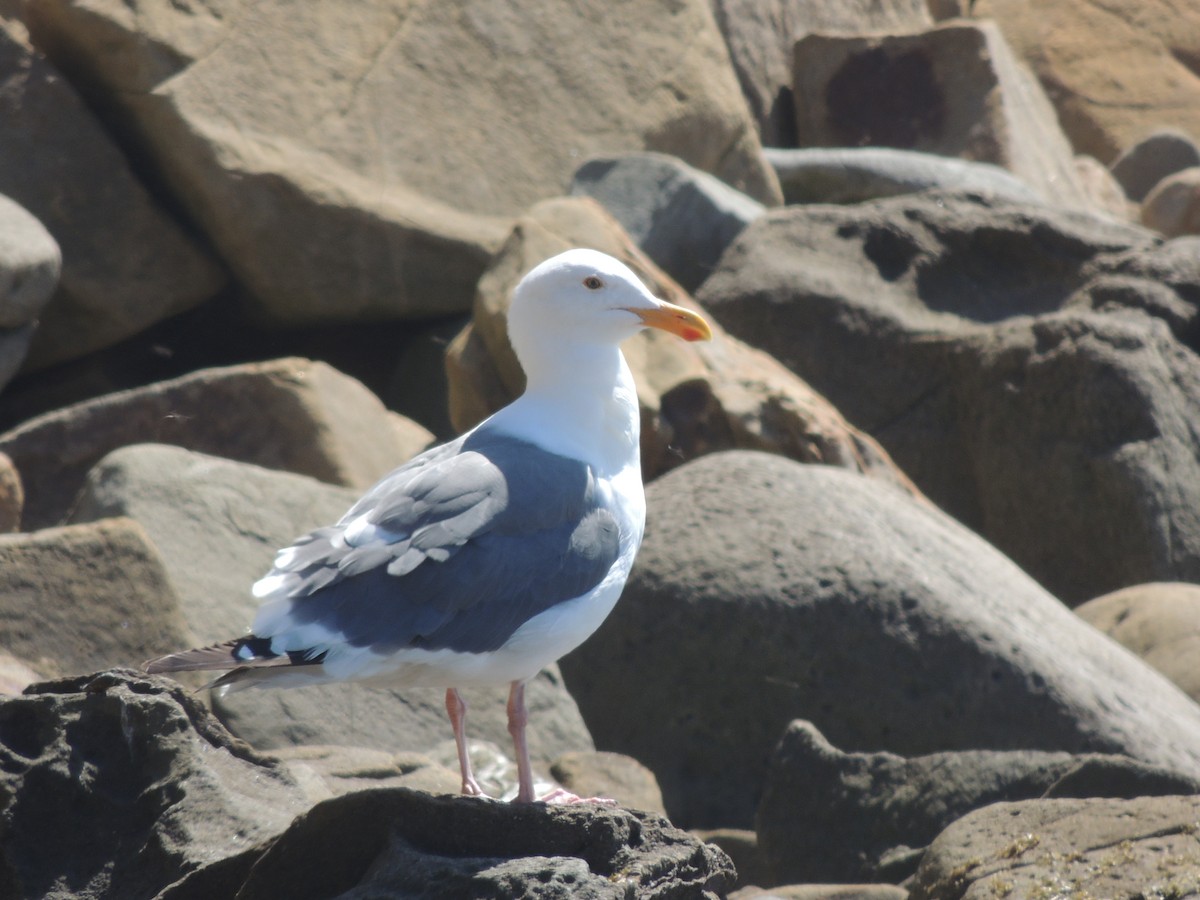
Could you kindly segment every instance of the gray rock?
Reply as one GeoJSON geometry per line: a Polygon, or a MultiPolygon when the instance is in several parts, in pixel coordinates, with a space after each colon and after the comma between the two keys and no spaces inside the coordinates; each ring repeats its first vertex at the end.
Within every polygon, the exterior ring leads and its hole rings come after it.
{"type": "Polygon", "coordinates": [[[765,148],[764,154],[778,175],[786,204],[831,203],[845,204],[927,190],[940,189],[971,192],[1023,202],[1038,202],[1042,199],[1033,188],[1000,166],[926,153],[882,147],[856,148],[765,148]]]}
{"type": "Polygon", "coordinates": [[[24,490],[20,475],[7,454],[0,453],[0,534],[15,532],[19,530],[24,502],[24,490]]]}
{"type": "Polygon", "coordinates": [[[648,486],[648,531],[628,586],[613,614],[589,641],[562,661],[562,669],[599,746],[633,756],[656,772],[671,819],[684,827],[748,826],[754,815],[771,751],[788,721],[808,718],[839,747],[914,755],[980,747],[1118,753],[1192,777],[1200,773],[1200,708],[1158,673],[1077,618],[996,550],[936,509],[896,489],[848,472],[757,453],[735,452],[705,456],[665,475],[648,486]]]}
{"type": "MultiPolygon", "coordinates": [[[[252,620],[256,606],[249,586],[269,569],[275,550],[309,530],[339,518],[356,498],[355,492],[322,484],[307,478],[207,456],[173,447],[147,445],[122,448],[104,459],[91,472],[73,517],[80,521],[124,514],[142,523],[158,548],[193,635],[189,647],[241,635],[252,620]]],[[[231,731],[258,748],[270,749],[302,744],[348,744],[390,751],[426,752],[451,737],[441,690],[372,688],[349,684],[285,690],[249,690],[214,699],[214,708],[231,731]]],[[[528,690],[530,750],[534,761],[543,765],[564,752],[593,749],[592,741],[554,666],[532,681],[528,690]]],[[[468,736],[511,748],[505,712],[507,686],[463,691],[470,705],[468,736]]],[[[185,646],[164,642],[156,650],[162,654],[185,646]]]]}
{"type": "Polygon", "coordinates": [[[0,329],[0,388],[7,384],[18,372],[25,362],[36,331],[36,325],[31,324],[12,329],[0,329]]]}
{"type": "Polygon", "coordinates": [[[963,195],[932,193],[849,206],[792,207],[770,212],[742,232],[697,297],[727,331],[772,354],[826,396],[852,422],[874,436],[931,499],[1005,552],[1060,598],[1073,604],[1133,582],[1200,579],[1200,468],[1190,423],[1200,416],[1200,363],[1167,328],[1194,335],[1200,284],[1188,245],[1172,249],[1138,227],[1092,216],[963,195]]]}
{"type": "Polygon", "coordinates": [[[62,264],[62,254],[55,240],[41,223],[19,204],[0,194],[0,329],[14,329],[35,321],[57,286],[62,264]]]}
{"type": "MultiPolygon", "coordinates": [[[[733,865],[720,849],[704,844],[655,815],[586,804],[572,806],[500,804],[466,798],[432,797],[400,788],[358,792],[321,803],[301,818],[262,855],[236,894],[242,900],[322,900],[335,896],[349,900],[386,897],[424,898],[497,897],[677,898],[681,900],[715,900],[733,886],[733,865]]],[[[161,900],[176,900],[169,892],[161,900]]]]}
{"type": "Polygon", "coordinates": [[[611,752],[595,751],[567,753],[556,759],[550,767],[550,774],[558,784],[581,797],[613,798],[620,806],[666,815],[661,793],[653,773],[631,757],[611,752]]]}
{"type": "Polygon", "coordinates": [[[242,869],[308,805],[300,789],[281,766],[259,756],[227,733],[188,692],[164,679],[148,679],[123,670],[31,686],[24,696],[0,699],[0,888],[5,897],[56,900],[111,900],[152,897],[189,871],[211,864],[242,869]]]}
{"type": "Polygon", "coordinates": [[[998,896],[1025,897],[1185,898],[1200,894],[1200,855],[1196,840],[1196,823],[1200,815],[1200,795],[1128,799],[1050,799],[995,804],[967,815],[942,832],[926,853],[911,887],[910,900],[993,900],[998,896]]]}
{"type": "Polygon", "coordinates": [[[926,846],[946,827],[967,813],[996,802],[1053,797],[1123,797],[1200,793],[1200,777],[1183,776],[1117,755],[1053,753],[1035,750],[966,750],[906,758],[889,753],[842,753],[830,744],[811,723],[796,721],[788,727],[775,751],[757,817],[759,848],[770,873],[770,884],[813,882],[883,881],[899,883],[914,873],[926,846]]]}
{"type": "Polygon", "coordinates": [[[1175,237],[1200,234],[1200,165],[1168,175],[1153,188],[1143,201],[1140,218],[1142,224],[1159,232],[1168,237],[1175,237]]]}
{"type": "Polygon", "coordinates": [[[1192,138],[1182,132],[1164,128],[1149,135],[1124,151],[1113,161],[1110,167],[1113,175],[1131,200],[1141,202],[1162,179],[1183,169],[1200,166],[1200,149],[1192,138]]]}
{"type": "Polygon", "coordinates": [[[761,203],[675,158],[661,154],[646,153],[589,160],[574,174],[570,194],[591,196],[607,208],[646,255],[689,292],[693,292],[714,268],[722,252],[746,225],[766,210],[761,203]]]}

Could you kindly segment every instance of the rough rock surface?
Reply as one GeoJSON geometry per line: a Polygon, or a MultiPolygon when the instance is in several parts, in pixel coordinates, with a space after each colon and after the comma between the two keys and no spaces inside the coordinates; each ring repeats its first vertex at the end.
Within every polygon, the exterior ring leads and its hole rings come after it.
{"type": "Polygon", "coordinates": [[[1128,587],[1086,602],[1074,610],[1082,619],[1110,636],[1165,675],[1196,701],[1200,703],[1200,671],[1195,663],[1200,656],[1200,585],[1184,583],[1151,583],[1128,587]]]}
{"type": "Polygon", "coordinates": [[[863,881],[901,882],[914,872],[925,848],[942,830],[967,813],[996,802],[1059,797],[1121,797],[1200,793],[1200,777],[1182,776],[1116,755],[1053,753],[1035,750],[1000,751],[966,750],[907,758],[888,753],[841,753],[808,722],[793,721],[776,747],[756,820],[760,851],[772,878],[767,884],[863,881]]]}
{"type": "Polygon", "coordinates": [[[0,699],[0,893],[5,897],[86,900],[148,900],[186,873],[208,864],[245,869],[264,843],[279,834],[308,806],[299,788],[282,767],[256,754],[217,724],[188,692],[164,679],[146,679],[127,671],[114,671],[33,685],[24,696],[0,699]]]}
{"type": "Polygon", "coordinates": [[[825,395],[851,422],[873,435],[931,499],[996,545],[1062,599],[1073,604],[1134,582],[1200,579],[1200,464],[1194,452],[1200,393],[1200,360],[1176,338],[1196,346],[1200,259],[1191,240],[1161,244],[1145,229],[1080,214],[965,195],[930,193],[847,207],[793,207],[768,213],[743,231],[697,296],[730,333],[771,353],[825,395]]]}
{"type": "Polygon", "coordinates": [[[69,674],[109,667],[137,665],[160,648],[187,639],[187,628],[177,609],[175,595],[162,560],[145,530],[137,522],[121,518],[45,530],[30,534],[0,535],[0,645],[47,675],[69,674]]]}
{"type": "Polygon", "coordinates": [[[464,310],[488,257],[504,235],[504,220],[534,201],[558,194],[580,160],[603,153],[646,149],[672,153],[767,202],[778,202],[778,185],[759,153],[759,143],[706,0],[580,7],[529,0],[499,5],[483,0],[407,5],[382,2],[303,5],[277,0],[248,7],[235,0],[218,0],[199,10],[155,0],[132,11],[119,0],[91,4],[86,10],[64,0],[35,4],[30,31],[52,58],[70,58],[73,78],[87,83],[120,111],[168,184],[266,314],[289,321],[316,321],[387,315],[426,316],[464,310]]]}
{"type": "Polygon", "coordinates": [[[42,316],[27,364],[38,367],[74,358],[119,341],[167,317],[190,308],[215,295],[225,283],[225,273],[204,249],[158,206],[109,135],[66,80],[24,38],[11,23],[0,28],[0,156],[6,163],[0,170],[0,193],[15,199],[39,219],[63,250],[62,274],[58,290],[42,316]]]}
{"type": "Polygon", "coordinates": [[[1070,207],[1087,207],[1090,200],[1074,169],[1072,149],[1059,127],[1054,110],[1038,83],[1013,54],[994,23],[956,21],[919,34],[855,36],[813,34],[795,44],[795,97],[798,146],[880,146],[923,151],[1003,166],[1027,183],[1043,198],[1070,207]]]}
{"type": "MultiPolygon", "coordinates": [[[[275,550],[311,529],[339,518],[356,498],[354,492],[298,476],[211,457],[174,447],[145,445],[124,448],[105,458],[90,474],[75,515],[79,520],[121,515],[136,519],[154,539],[193,635],[185,643],[162,641],[150,656],[242,635],[252,620],[257,605],[249,586],[269,569],[275,550]]],[[[451,737],[441,690],[405,690],[342,684],[289,690],[245,690],[214,699],[214,707],[231,731],[262,750],[301,744],[349,744],[385,750],[425,752],[451,737]]],[[[529,684],[530,748],[535,762],[543,764],[568,751],[593,749],[591,738],[553,666],[529,684]]],[[[463,691],[470,705],[468,735],[511,748],[505,713],[506,687],[463,691]]]]}
{"type": "Polygon", "coordinates": [[[993,900],[997,897],[1185,898],[1200,893],[1200,844],[1195,823],[1200,819],[1200,795],[1127,799],[1050,799],[996,804],[963,817],[941,834],[924,857],[911,888],[910,900],[993,900]]]}
{"type": "Polygon", "coordinates": [[[805,717],[839,747],[914,755],[978,747],[1118,753],[1189,776],[1200,774],[1200,708],[1157,672],[1074,616],[1006,558],[958,523],[895,488],[842,470],[757,453],[737,452],[707,455],[649,485],[647,536],[622,601],[593,637],[560,663],[599,748],[631,754],[656,772],[671,819],[684,827],[745,826],[752,820],[772,749],[789,721],[805,717]]]}
{"type": "Polygon", "coordinates": [[[1163,129],[1153,133],[1129,147],[1112,162],[1111,169],[1113,175],[1131,200],[1140,202],[1165,177],[1184,169],[1200,166],[1200,149],[1191,137],[1175,129],[1163,129]]]}
{"type": "MultiPolygon", "coordinates": [[[[642,471],[646,481],[686,460],[712,451],[737,447],[768,450],[806,461],[843,466],[908,486],[908,481],[871,439],[854,430],[830,404],[772,358],[718,331],[712,343],[686,344],[662,332],[645,331],[622,346],[635,378],[642,409],[642,471]]],[[[513,287],[537,263],[572,246],[592,247],[620,258],[638,272],[655,293],[683,306],[695,303],[676,284],[641,253],[612,217],[588,197],[542,202],[519,220],[504,247],[478,285],[473,322],[454,341],[447,352],[451,418],[458,430],[465,430],[514,399],[524,389],[524,376],[507,340],[505,316],[513,287]]]]}
{"type": "Polygon", "coordinates": [[[291,358],[198,371],[173,380],[103,396],[36,417],[0,436],[0,451],[8,454],[21,472],[26,494],[24,528],[32,529],[59,522],[69,512],[89,468],[111,450],[134,443],[164,443],[307,475],[329,482],[363,488],[428,445],[433,436],[417,424],[387,411],[377,397],[357,381],[320,362],[291,358]]]}
{"type": "Polygon", "coordinates": [[[709,175],[665,154],[633,154],[589,160],[575,173],[570,188],[571,195],[591,196],[607,209],[646,255],[687,291],[694,291],[711,272],[723,251],[748,223],[765,211],[764,205],[709,175]]]}

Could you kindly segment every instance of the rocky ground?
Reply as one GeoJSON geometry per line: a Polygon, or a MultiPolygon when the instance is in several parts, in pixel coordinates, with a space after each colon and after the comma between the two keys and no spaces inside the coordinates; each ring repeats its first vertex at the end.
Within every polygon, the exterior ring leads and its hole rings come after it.
{"type": "MultiPolygon", "coordinates": [[[[1157,0],[685,0],[605,3],[379,2],[0,0],[0,813],[0,897],[28,898],[773,897],[811,900],[1200,897],[1200,7],[1157,0]],[[503,327],[510,289],[534,263],[574,245],[622,257],[663,297],[707,312],[717,340],[701,347],[645,334],[625,348],[639,383],[649,513],[646,540],[622,602],[594,638],[530,685],[531,744],[540,780],[618,799],[620,808],[519,806],[458,798],[454,750],[438,692],[341,687],[209,697],[200,677],[179,682],[137,674],[142,659],[237,634],[253,616],[248,588],[283,543],[341,513],[359,490],[430,443],[471,426],[523,388],[503,327]]],[[[496,795],[514,784],[501,688],[469,693],[477,770],[496,795]]]]}

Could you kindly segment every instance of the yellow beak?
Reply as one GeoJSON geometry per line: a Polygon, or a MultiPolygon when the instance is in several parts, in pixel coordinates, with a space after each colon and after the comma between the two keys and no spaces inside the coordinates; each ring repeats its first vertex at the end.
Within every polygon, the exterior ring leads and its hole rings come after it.
{"type": "Polygon", "coordinates": [[[710,326],[704,318],[689,309],[660,300],[659,306],[651,309],[627,308],[638,316],[646,326],[663,330],[674,334],[687,341],[711,340],[713,336],[710,326]]]}

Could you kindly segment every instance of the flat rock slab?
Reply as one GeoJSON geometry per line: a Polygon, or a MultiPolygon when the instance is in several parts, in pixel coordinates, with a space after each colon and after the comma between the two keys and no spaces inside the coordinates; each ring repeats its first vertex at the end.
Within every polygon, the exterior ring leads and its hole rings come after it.
{"type": "Polygon", "coordinates": [[[1037,800],[996,804],[965,816],[944,831],[927,851],[912,885],[910,900],[994,900],[998,897],[1060,897],[1135,900],[1139,898],[1185,898],[1200,894],[1200,795],[1127,799],[1037,800]]]}
{"type": "MultiPolygon", "coordinates": [[[[269,570],[275,551],[313,528],[339,519],[356,498],[355,492],[296,475],[273,471],[163,445],[138,445],[115,451],[91,472],[74,516],[82,521],[126,515],[140,522],[157,546],[193,637],[183,642],[162,642],[154,655],[240,636],[252,621],[257,605],[250,593],[250,585],[269,570]]],[[[214,707],[231,731],[263,750],[302,744],[351,744],[388,751],[427,751],[451,736],[440,690],[398,690],[346,684],[287,690],[250,689],[214,699],[214,707]]],[[[589,733],[553,666],[531,682],[528,693],[530,748],[535,761],[543,764],[568,751],[593,749],[589,733]]],[[[511,747],[505,711],[506,686],[463,691],[470,705],[468,736],[511,747]]]]}
{"type": "Polygon", "coordinates": [[[148,679],[127,671],[114,671],[31,686],[23,696],[0,699],[0,795],[5,799],[0,816],[0,893],[9,898],[71,898],[75,900],[113,900],[152,897],[188,872],[219,859],[224,867],[244,865],[310,805],[283,766],[261,757],[227,733],[188,692],[165,679],[148,679]]]}
{"type": "MultiPolygon", "coordinates": [[[[335,896],[348,900],[398,896],[417,900],[476,896],[499,897],[677,898],[681,900],[716,900],[732,887],[735,875],[728,857],[716,847],[704,844],[655,815],[587,804],[573,806],[515,805],[464,798],[433,797],[404,789],[379,789],[335,798],[320,804],[302,817],[263,854],[237,889],[240,900],[324,900],[335,896]]],[[[162,900],[175,900],[169,891],[162,900]]]]}

